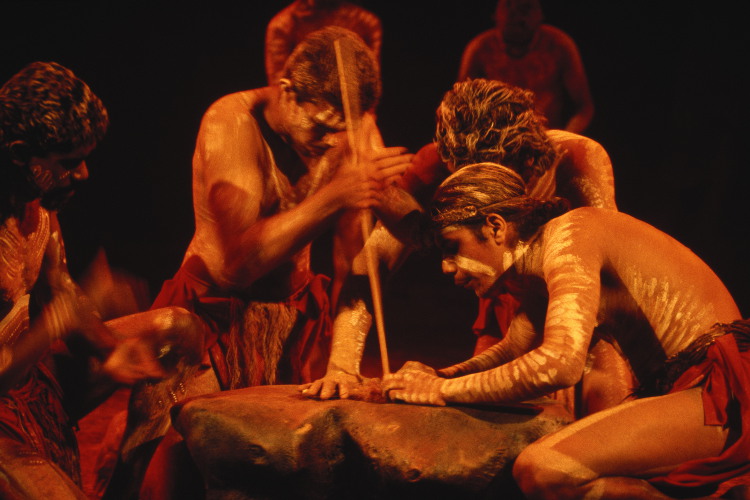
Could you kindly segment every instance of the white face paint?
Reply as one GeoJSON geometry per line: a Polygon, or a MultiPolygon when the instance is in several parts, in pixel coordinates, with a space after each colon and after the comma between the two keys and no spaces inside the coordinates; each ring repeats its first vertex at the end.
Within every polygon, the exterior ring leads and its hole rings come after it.
{"type": "Polygon", "coordinates": [[[444,229],[441,233],[440,243],[443,253],[442,269],[444,273],[453,275],[455,284],[474,291],[479,296],[483,296],[488,293],[497,280],[506,269],[501,263],[504,259],[500,250],[492,239],[480,240],[471,229],[461,226],[451,226],[444,229]]]}
{"type": "Polygon", "coordinates": [[[499,275],[498,271],[490,266],[474,259],[460,255],[456,255],[454,260],[457,266],[467,272],[479,276],[486,276],[490,278],[496,279],[499,275]]]}
{"type": "Polygon", "coordinates": [[[330,105],[320,104],[313,104],[309,102],[291,102],[290,113],[287,117],[287,131],[293,147],[303,156],[313,158],[321,157],[328,149],[336,146],[342,136],[341,132],[346,131],[346,125],[342,112],[335,109],[330,105]]]}

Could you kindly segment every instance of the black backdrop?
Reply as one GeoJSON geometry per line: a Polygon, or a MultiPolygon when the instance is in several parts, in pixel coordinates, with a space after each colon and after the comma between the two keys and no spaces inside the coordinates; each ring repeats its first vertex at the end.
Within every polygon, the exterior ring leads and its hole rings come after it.
{"type": "MultiPolygon", "coordinates": [[[[190,164],[194,140],[202,113],[211,102],[226,93],[264,85],[263,46],[265,23],[288,2],[277,0],[167,2],[59,1],[5,1],[0,6],[0,78],[3,82],[29,61],[54,59],[76,71],[104,101],[111,115],[111,131],[89,161],[91,179],[61,214],[72,273],[78,276],[102,246],[113,265],[146,279],[153,295],[177,268],[193,230],[190,185],[190,164]]],[[[750,310],[749,236],[745,181],[748,101],[746,72],[748,41],[738,2],[725,2],[713,7],[698,1],[660,1],[542,0],[548,22],[567,31],[579,44],[598,112],[587,134],[602,143],[613,159],[619,208],[660,228],[684,242],[713,267],[730,288],[745,316],[750,310]]],[[[382,52],[384,95],[378,111],[382,132],[388,145],[404,145],[415,151],[432,138],[434,109],[455,78],[463,46],[476,34],[491,27],[495,0],[388,1],[364,0],[360,3],[380,16],[385,29],[382,52]]],[[[412,258],[394,281],[385,285],[387,326],[393,367],[408,357],[437,363],[461,359],[470,353],[474,300],[441,276],[435,255],[412,258]]]]}

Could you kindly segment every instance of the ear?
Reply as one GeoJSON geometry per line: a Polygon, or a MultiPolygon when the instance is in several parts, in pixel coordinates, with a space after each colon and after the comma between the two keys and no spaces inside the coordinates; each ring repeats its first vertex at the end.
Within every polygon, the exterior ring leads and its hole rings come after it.
{"type": "Polygon", "coordinates": [[[278,83],[283,92],[294,92],[294,89],[291,81],[287,78],[280,78],[278,83]]]}
{"type": "Polygon", "coordinates": [[[21,140],[17,140],[10,143],[8,149],[11,161],[18,166],[27,166],[30,161],[32,156],[31,149],[28,144],[21,140]]]}
{"type": "Polygon", "coordinates": [[[488,227],[492,237],[497,244],[505,243],[508,235],[508,223],[503,217],[497,214],[489,214],[485,219],[485,223],[488,227]]]}

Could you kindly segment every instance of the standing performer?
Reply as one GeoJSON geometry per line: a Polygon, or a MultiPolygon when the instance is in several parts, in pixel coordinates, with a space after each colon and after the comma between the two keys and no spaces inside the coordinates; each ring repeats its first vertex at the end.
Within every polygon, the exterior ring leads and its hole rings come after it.
{"type": "Polygon", "coordinates": [[[0,498],[86,498],[82,491],[78,450],[74,429],[76,421],[109,396],[120,384],[167,375],[165,360],[181,353],[196,361],[200,358],[201,340],[199,319],[181,308],[171,308],[144,312],[103,322],[94,304],[114,306],[107,297],[87,297],[72,279],[67,269],[63,240],[56,212],[88,176],[86,158],[105,135],[109,117],[100,99],[68,69],[56,63],[35,62],[25,67],[0,88],[0,271],[0,498]]]}
{"type": "Polygon", "coordinates": [[[567,34],[555,27],[543,23],[543,13],[538,0],[499,0],[495,14],[496,27],[480,34],[469,43],[463,53],[458,79],[460,81],[470,78],[485,78],[502,81],[534,92],[537,110],[546,117],[549,128],[566,130],[575,133],[583,133],[593,119],[594,107],[585,70],[576,44],[567,34]]]}
{"type": "MultiPolygon", "coordinates": [[[[350,165],[334,46],[336,40],[350,45],[357,62],[355,74],[346,76],[359,82],[358,108],[363,112],[373,109],[379,97],[380,83],[377,62],[358,36],[343,28],[329,27],[312,34],[296,47],[285,66],[284,75],[273,86],[226,95],[211,106],[202,119],[193,160],[193,187],[196,230],[176,277],[165,283],[153,307],[175,303],[196,312],[204,321],[209,356],[199,371],[166,384],[138,386],[133,392],[123,454],[127,467],[121,468],[109,489],[111,497],[122,497],[122,491],[140,483],[139,477],[152,452],[169,427],[169,405],[189,395],[264,384],[309,382],[322,374],[328,354],[330,315],[327,291],[328,277],[313,274],[310,265],[310,243],[325,229],[339,223],[348,210],[370,208],[379,211],[386,187],[402,174],[412,157],[402,147],[382,148],[369,143],[359,153],[360,165],[350,165]]],[[[180,472],[190,468],[189,454],[174,430],[159,445],[143,485],[143,496],[189,498],[203,491],[198,477],[180,472]]],[[[365,114],[362,126],[374,127],[365,114]]]]}
{"type": "Polygon", "coordinates": [[[432,204],[432,218],[443,255],[443,272],[452,275],[456,284],[474,290],[478,296],[491,296],[510,278],[521,306],[504,340],[471,360],[437,371],[412,361],[383,382],[390,399],[423,404],[524,402],[579,381],[585,368],[587,351],[602,333],[616,338],[642,386],[641,392],[658,397],[639,399],[584,418],[528,447],[518,458],[513,472],[527,498],[621,498],[636,499],[667,498],[654,487],[692,497],[709,494],[719,483],[750,470],[748,432],[750,398],[747,348],[750,344],[750,323],[742,320],[736,304],[718,277],[691,250],[649,225],[619,212],[584,207],[565,213],[561,200],[543,202],[526,195],[522,179],[513,170],[492,163],[462,167],[439,187],[432,204]]]}

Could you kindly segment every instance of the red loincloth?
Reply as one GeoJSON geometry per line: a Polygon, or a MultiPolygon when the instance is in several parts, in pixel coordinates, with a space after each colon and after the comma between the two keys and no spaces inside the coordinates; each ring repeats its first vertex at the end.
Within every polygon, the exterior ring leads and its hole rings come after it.
{"type": "Polygon", "coordinates": [[[721,425],[730,428],[730,445],[719,456],[690,461],[682,464],[668,474],[649,479],[653,485],[673,495],[683,493],[694,496],[711,494],[729,480],[750,472],[750,432],[742,432],[742,429],[750,429],[750,351],[740,351],[735,335],[727,334],[717,338],[707,350],[706,359],[700,363],[687,369],[677,380],[670,392],[680,391],[695,386],[697,381],[703,385],[703,397],[705,425],[721,425]]]}
{"type": "MultiPolygon", "coordinates": [[[[230,388],[230,377],[226,359],[227,345],[230,329],[240,321],[246,300],[217,289],[200,277],[200,269],[192,270],[189,261],[178,270],[173,279],[166,281],[153,304],[152,309],[169,306],[180,306],[195,313],[205,321],[207,338],[205,344],[223,390],[230,388]]],[[[327,289],[329,278],[323,275],[312,275],[305,286],[283,301],[297,310],[304,318],[302,325],[298,323],[288,341],[287,354],[291,372],[281,383],[302,383],[311,382],[324,375],[328,358],[331,333],[331,320],[327,289]]]]}
{"type": "Polygon", "coordinates": [[[28,460],[45,459],[61,468],[77,485],[81,486],[79,451],[72,423],[62,404],[62,390],[52,374],[43,362],[39,362],[32,370],[24,383],[0,396],[0,436],[4,444],[12,444],[13,449],[4,452],[27,455],[28,460]]]}

